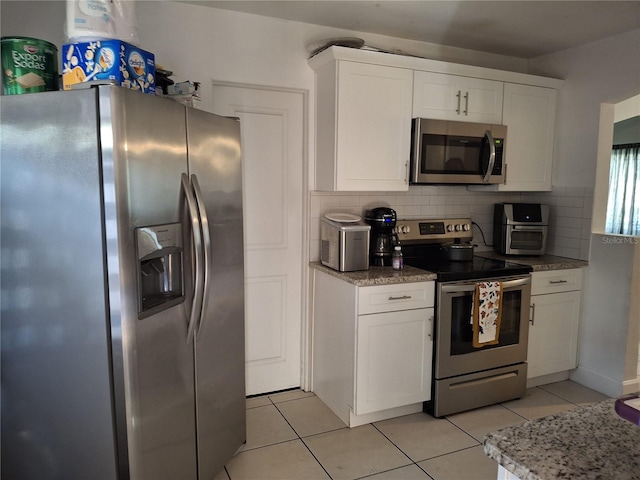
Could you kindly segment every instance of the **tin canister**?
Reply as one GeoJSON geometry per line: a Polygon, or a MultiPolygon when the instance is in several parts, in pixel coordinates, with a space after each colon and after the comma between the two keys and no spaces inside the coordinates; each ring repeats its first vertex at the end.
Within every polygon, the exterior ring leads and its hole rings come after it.
{"type": "Polygon", "coordinates": [[[7,95],[58,90],[59,81],[58,72],[57,47],[52,43],[39,39],[24,37],[4,37],[0,38],[3,93],[7,95]]]}

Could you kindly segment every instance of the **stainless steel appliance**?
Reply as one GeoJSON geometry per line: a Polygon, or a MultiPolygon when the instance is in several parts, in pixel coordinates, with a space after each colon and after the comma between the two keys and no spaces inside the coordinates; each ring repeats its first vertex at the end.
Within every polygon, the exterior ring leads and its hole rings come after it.
{"type": "Polygon", "coordinates": [[[362,225],[359,221],[346,222],[332,221],[324,215],[321,219],[321,263],[335,270],[343,272],[365,270],[369,270],[369,245],[371,225],[362,225]]]}
{"type": "Polygon", "coordinates": [[[507,255],[541,255],[545,253],[548,232],[549,214],[549,206],[531,203],[502,203],[494,205],[493,245],[496,252],[507,255]]]}
{"type": "Polygon", "coordinates": [[[365,222],[371,226],[370,251],[370,264],[376,266],[392,266],[392,256],[395,246],[398,245],[398,237],[395,232],[397,216],[395,210],[387,207],[379,207],[365,211],[365,222]]]}
{"type": "Polygon", "coordinates": [[[520,397],[526,392],[526,363],[531,289],[530,278],[531,267],[475,255],[469,261],[449,260],[440,247],[443,243],[459,240],[464,242],[472,239],[471,219],[449,219],[398,220],[396,230],[402,244],[406,264],[436,273],[436,306],[432,401],[425,404],[425,410],[438,417],[520,397]],[[477,281],[499,281],[503,285],[501,319],[497,344],[475,347],[473,342],[472,301],[477,281]]]}
{"type": "Polygon", "coordinates": [[[506,178],[506,170],[504,154],[506,141],[507,127],[503,125],[497,125],[415,118],[412,125],[411,184],[495,184],[504,183],[506,178]]]}
{"type": "Polygon", "coordinates": [[[83,90],[1,97],[2,327],[2,432],[2,478],[213,479],[245,440],[243,223],[240,130],[238,119],[222,118],[164,99],[116,87],[106,86],[83,90]]]}

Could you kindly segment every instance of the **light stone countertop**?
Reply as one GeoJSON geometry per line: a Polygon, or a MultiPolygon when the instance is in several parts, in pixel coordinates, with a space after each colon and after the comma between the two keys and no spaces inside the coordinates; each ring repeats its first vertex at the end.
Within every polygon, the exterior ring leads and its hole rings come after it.
{"type": "MultiPolygon", "coordinates": [[[[436,280],[436,274],[428,271],[405,265],[403,269],[399,271],[394,270],[390,267],[381,267],[371,266],[369,270],[350,272],[340,272],[327,267],[318,262],[311,262],[310,266],[349,283],[359,286],[366,286],[427,281],[436,280]]],[[[549,255],[535,256],[507,256],[491,251],[476,251],[474,255],[486,258],[493,258],[505,260],[510,262],[532,266],[534,272],[567,269],[580,268],[588,266],[588,262],[581,260],[549,255]]]]}
{"type": "Polygon", "coordinates": [[[640,480],[640,427],[619,417],[614,410],[614,399],[605,401],[505,428],[488,434],[484,437],[484,450],[487,455],[521,480],[553,480],[561,478],[587,480],[640,480]]]}
{"type": "Polygon", "coordinates": [[[566,269],[581,268],[588,266],[588,262],[583,260],[575,259],[564,257],[550,255],[532,256],[506,256],[493,251],[476,251],[474,255],[486,258],[491,258],[505,260],[510,262],[532,266],[534,272],[539,271],[545,271],[566,269]]]}
{"type": "Polygon", "coordinates": [[[369,270],[348,272],[340,272],[327,267],[318,262],[312,262],[310,266],[318,270],[357,286],[362,286],[385,285],[415,282],[434,281],[437,274],[406,265],[402,270],[393,270],[391,266],[385,267],[371,266],[369,270]]]}

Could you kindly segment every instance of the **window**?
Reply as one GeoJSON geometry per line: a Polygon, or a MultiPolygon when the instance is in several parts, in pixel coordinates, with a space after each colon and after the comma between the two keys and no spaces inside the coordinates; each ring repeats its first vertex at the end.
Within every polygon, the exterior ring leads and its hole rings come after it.
{"type": "Polygon", "coordinates": [[[640,236],[640,143],[615,145],[612,150],[609,180],[609,191],[606,218],[605,232],[617,234],[640,236]]]}

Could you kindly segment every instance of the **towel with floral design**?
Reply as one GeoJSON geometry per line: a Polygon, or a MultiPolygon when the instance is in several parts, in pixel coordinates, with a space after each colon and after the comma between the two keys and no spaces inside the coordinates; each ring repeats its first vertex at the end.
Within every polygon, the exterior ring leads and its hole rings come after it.
{"type": "Polygon", "coordinates": [[[476,282],[474,295],[472,320],[473,326],[473,346],[477,348],[498,343],[499,339],[501,315],[502,297],[502,286],[501,282],[489,282],[476,282]]]}

